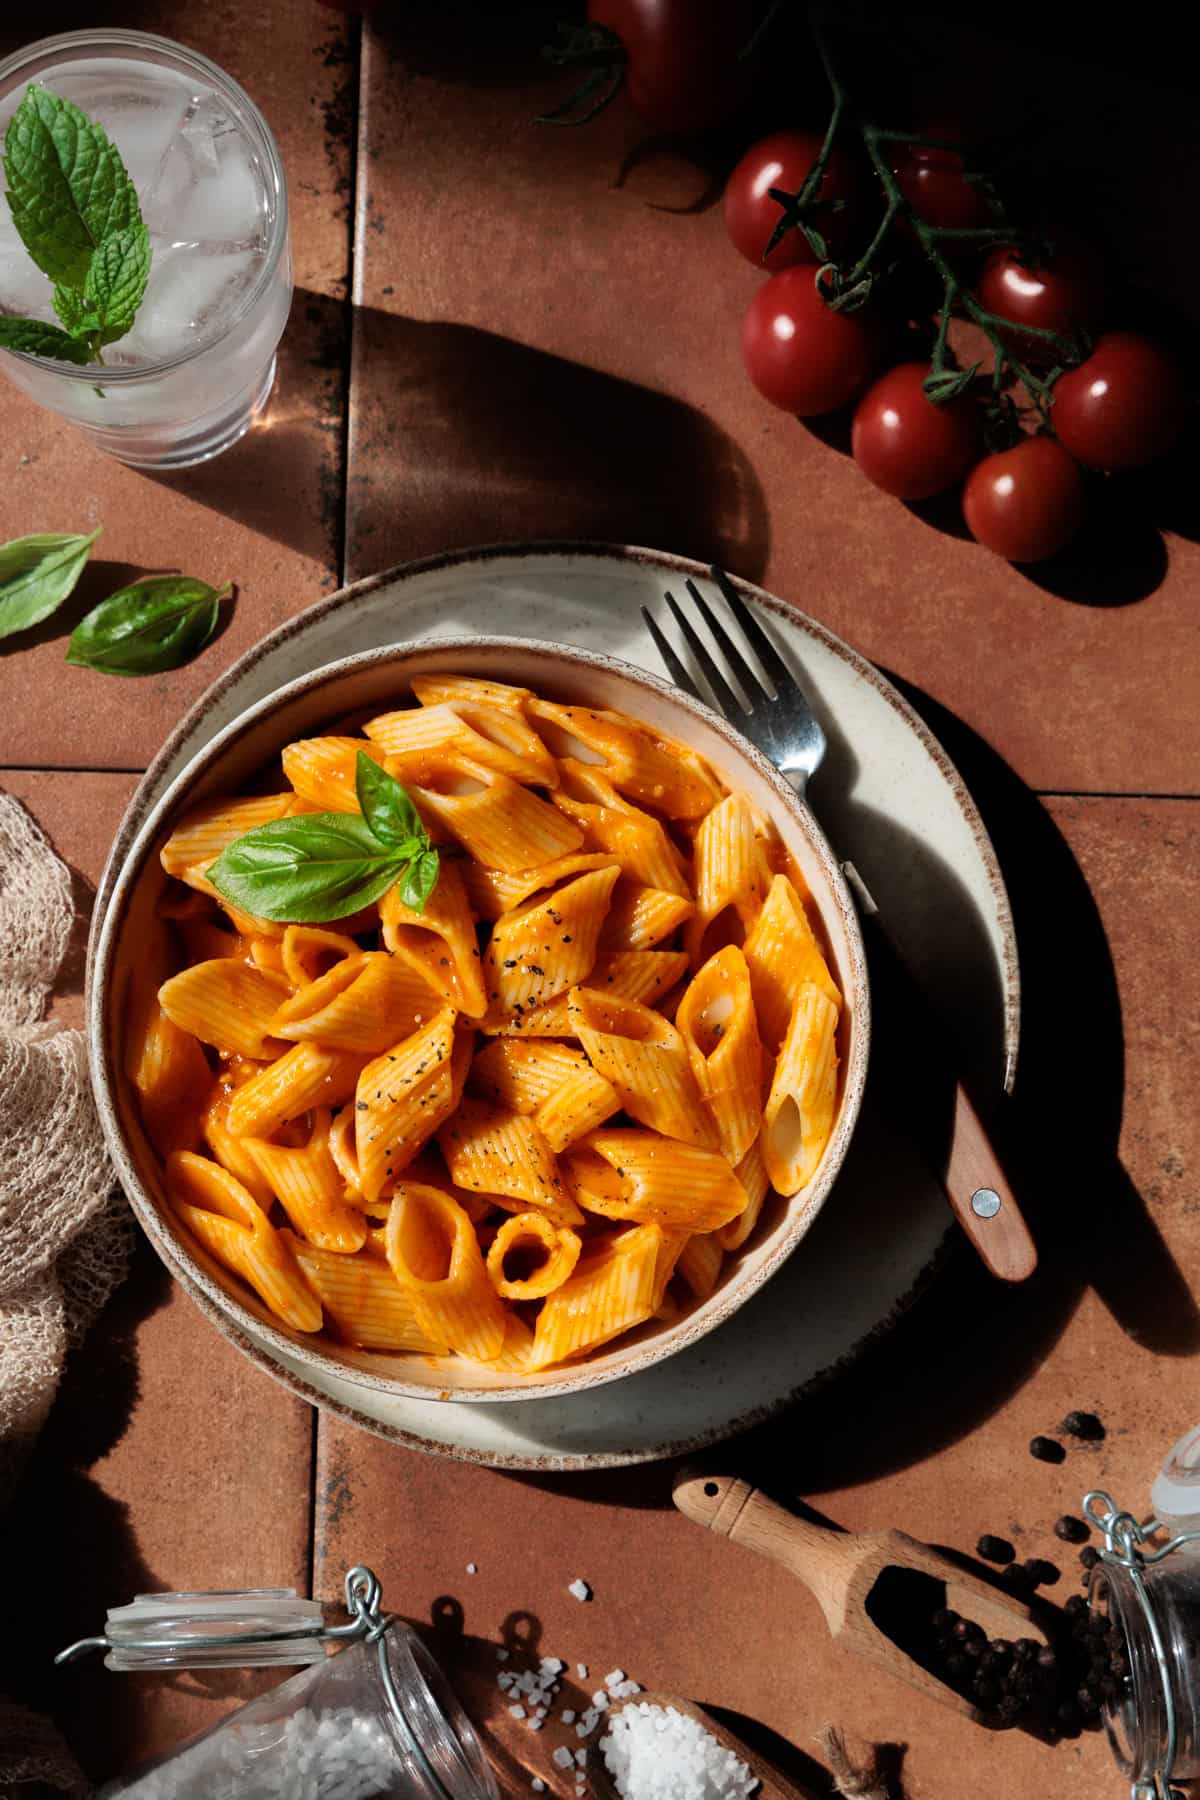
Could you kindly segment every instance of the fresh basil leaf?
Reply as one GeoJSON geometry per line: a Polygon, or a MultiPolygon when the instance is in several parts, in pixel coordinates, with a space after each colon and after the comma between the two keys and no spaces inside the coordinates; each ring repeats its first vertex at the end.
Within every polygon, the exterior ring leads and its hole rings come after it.
{"type": "Polygon", "coordinates": [[[363,817],[378,841],[410,857],[429,847],[430,840],[416,808],[404,788],[383,768],[363,752],[359,750],[356,763],[356,791],[363,817]]]}
{"type": "Polygon", "coordinates": [[[220,600],[232,591],[228,583],[218,590],[195,578],[173,575],[146,577],[104,600],[86,615],[71,634],[66,661],[115,675],[133,677],[166,671],[184,664],[201,650],[217,626],[220,600]]]}
{"type": "Polygon", "coordinates": [[[359,815],[327,813],[280,819],[258,827],[228,846],[206,872],[222,896],[252,915],[286,923],[317,923],[342,918],[380,898],[395,883],[403,865],[395,852],[382,847],[359,815]]]}
{"type": "Polygon", "coordinates": [[[108,235],[97,248],[89,269],[84,295],[87,310],[79,328],[96,332],[99,347],[114,342],[129,331],[144,294],[150,270],[152,252],[147,229],[140,220],[134,225],[108,235]]]}
{"type": "Polygon", "coordinates": [[[31,83],[6,128],[3,163],[8,183],[7,199],[17,231],[34,262],[53,282],[83,291],[96,248],[108,237],[142,224],[136,192],[119,153],[103,129],[66,98],[31,83]]]}
{"type": "Polygon", "coordinates": [[[91,547],[103,529],[99,528],[89,535],[45,534],[22,537],[0,546],[0,638],[33,626],[52,614],[72,592],[88,559],[91,547]]]}
{"type": "Polygon", "coordinates": [[[33,355],[57,359],[85,365],[92,359],[92,349],[87,341],[75,338],[51,323],[4,316],[0,318],[0,347],[33,355]]]}
{"type": "Polygon", "coordinates": [[[414,857],[405,870],[400,884],[400,898],[405,906],[418,913],[422,913],[437,883],[439,872],[439,855],[437,849],[429,849],[414,857]]]}

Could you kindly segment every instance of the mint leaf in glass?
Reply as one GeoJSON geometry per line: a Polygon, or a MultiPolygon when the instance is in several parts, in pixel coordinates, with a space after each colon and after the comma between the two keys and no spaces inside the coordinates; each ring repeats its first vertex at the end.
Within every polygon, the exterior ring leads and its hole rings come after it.
{"type": "Polygon", "coordinates": [[[92,359],[92,352],[87,338],[75,338],[51,323],[3,316],[0,320],[0,347],[33,355],[68,361],[85,366],[92,359]]]}
{"type": "Polygon", "coordinates": [[[6,130],[3,163],[8,185],[7,198],[17,231],[34,262],[53,281],[82,291],[85,286],[95,249],[111,235],[142,223],[136,192],[120,155],[102,127],[68,100],[36,84],[29,85],[6,130]]]}
{"type": "Polygon", "coordinates": [[[218,590],[197,579],[176,575],[146,577],[115,593],[92,609],[71,634],[66,661],[118,676],[142,676],[175,668],[191,659],[208,641],[217,626],[220,600],[231,592],[231,583],[218,590]]]}
{"type": "Polygon", "coordinates": [[[100,527],[90,535],[68,534],[41,534],[22,537],[0,545],[0,639],[33,626],[52,614],[72,592],[87,562],[91,547],[102,532],[100,527]]]}

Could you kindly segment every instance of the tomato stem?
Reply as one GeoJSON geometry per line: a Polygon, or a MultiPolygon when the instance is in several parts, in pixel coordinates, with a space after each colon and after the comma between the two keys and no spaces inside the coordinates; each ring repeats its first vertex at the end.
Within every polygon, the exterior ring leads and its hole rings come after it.
{"type": "MultiPolygon", "coordinates": [[[[862,301],[885,243],[899,217],[905,218],[927,261],[942,281],[943,291],[938,331],[931,358],[931,379],[947,376],[947,336],[950,319],[955,310],[969,319],[987,335],[994,357],[993,390],[998,396],[1007,370],[1019,380],[1045,424],[1049,426],[1054,374],[1043,379],[1011,352],[1013,324],[986,309],[969,287],[964,287],[940,247],[943,242],[984,245],[1013,241],[1015,234],[993,194],[986,197],[997,216],[995,224],[978,227],[944,227],[928,224],[903,193],[883,147],[893,143],[918,144],[963,155],[961,144],[877,125],[853,101],[834,62],[817,6],[809,22],[831,93],[831,117],[822,150],[797,195],[780,199],[785,209],[767,251],[791,228],[800,227],[823,262],[826,247],[813,239],[799,214],[811,202],[823,177],[835,137],[847,116],[853,120],[887,201],[883,217],[869,245],[848,272],[830,266],[827,285],[833,307],[862,301]]],[[[1049,342],[1064,363],[1078,360],[1080,346],[1049,328],[1021,324],[1019,337],[1049,342]]],[[[931,397],[949,399],[957,391],[953,382],[941,382],[931,397]]]]}

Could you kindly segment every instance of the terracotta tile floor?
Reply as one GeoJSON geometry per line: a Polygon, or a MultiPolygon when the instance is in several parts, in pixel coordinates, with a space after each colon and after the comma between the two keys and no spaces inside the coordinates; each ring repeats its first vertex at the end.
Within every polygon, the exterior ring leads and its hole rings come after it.
{"type": "MultiPolygon", "coordinates": [[[[322,8],[272,0],[256,9],[138,0],[119,19],[191,41],[241,77],[279,133],[291,184],[297,296],[268,423],[212,468],[156,481],[97,456],[5,386],[0,535],[105,523],[101,554],[64,615],[0,658],[0,783],[24,801],[73,868],[84,914],[135,776],[194,697],[256,637],[330,587],[442,546],[530,536],[597,536],[721,557],[811,611],[901,678],[963,769],[995,838],[1018,916],[1025,998],[1020,1104],[1037,1152],[1031,1194],[1044,1266],[1023,1291],[1000,1291],[961,1253],[891,1338],[818,1399],[718,1453],[785,1497],[805,1495],[852,1528],[892,1525],[965,1551],[988,1529],[1062,1566],[1056,1598],[1075,1587],[1075,1558],[1050,1529],[1087,1486],[1106,1485],[1139,1509],[1162,1449],[1194,1418],[1200,1226],[1196,1186],[1200,733],[1195,642],[1200,551],[1187,533],[1093,545],[1053,593],[866,487],[842,453],[756,401],[740,374],[736,325],[756,277],[727,252],[702,167],[644,136],[620,105],[583,133],[542,135],[528,121],[552,90],[528,54],[542,27],[526,7],[510,34],[484,9],[471,40],[453,8],[400,10],[365,30],[322,8]],[[61,662],[65,627],[127,571],[176,566],[239,583],[229,627],[191,668],[113,691],[61,662]],[[1030,1459],[1027,1441],[1075,1406],[1100,1411],[1109,1436],[1054,1469],[1030,1459]]],[[[242,1677],[118,1680],[94,1664],[50,1678],[48,1654],[139,1588],[294,1583],[332,1601],[349,1562],[370,1560],[393,1607],[438,1629],[477,1699],[508,1615],[529,1612],[545,1650],[719,1706],[815,1782],[813,1732],[825,1720],[902,1749],[903,1794],[927,1800],[979,1800],[1043,1791],[1077,1800],[1120,1789],[1098,1735],[1051,1749],[1019,1734],[987,1734],[831,1649],[813,1603],[763,1563],[700,1535],[670,1509],[668,1469],[534,1480],[418,1457],[319,1417],[250,1368],[203,1323],[147,1252],[76,1362],[6,1524],[23,1551],[9,1606],[33,1611],[44,1582],[54,1602],[22,1627],[9,1687],[49,1703],[92,1774],[104,1776],[206,1722],[248,1689],[242,1677]],[[565,1592],[577,1574],[596,1587],[588,1607],[565,1592]]],[[[544,1743],[504,1724],[508,1755],[547,1775],[544,1743]]],[[[64,973],[59,1011],[79,1018],[83,939],[64,973]]]]}

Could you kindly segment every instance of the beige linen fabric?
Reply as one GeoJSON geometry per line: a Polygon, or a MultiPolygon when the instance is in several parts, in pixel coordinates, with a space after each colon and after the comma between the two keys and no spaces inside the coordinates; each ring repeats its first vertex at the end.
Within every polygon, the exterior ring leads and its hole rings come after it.
{"type": "MultiPolygon", "coordinates": [[[[115,1186],[92,1100],[83,1034],[44,1021],[45,1008],[67,946],[74,918],[70,875],[26,812],[10,797],[0,792],[0,1506],[10,1493],[34,1439],[51,1408],[67,1352],[85,1333],[126,1271],[132,1239],[131,1217],[115,1186]]],[[[53,1726],[0,1698],[0,1797],[36,1781],[65,1791],[79,1784],[79,1772],[53,1726]]]]}

